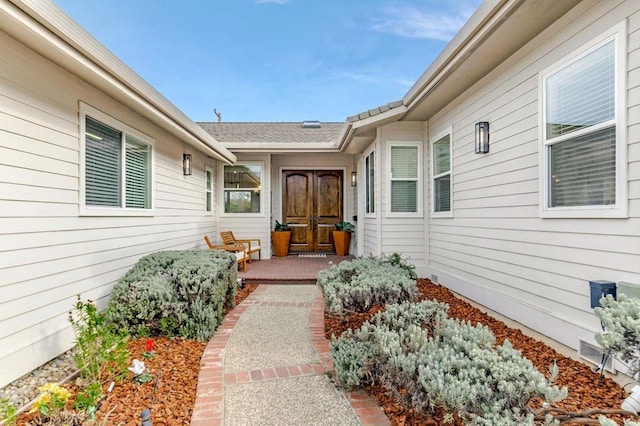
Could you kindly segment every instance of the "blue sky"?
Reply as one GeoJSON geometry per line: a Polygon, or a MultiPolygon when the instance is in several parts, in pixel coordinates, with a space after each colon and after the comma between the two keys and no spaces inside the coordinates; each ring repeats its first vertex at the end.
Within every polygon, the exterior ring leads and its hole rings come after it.
{"type": "Polygon", "coordinates": [[[113,0],[54,0],[56,4],[122,60],[195,121],[215,121],[214,108],[221,112],[223,121],[344,121],[347,117],[401,98],[480,4],[480,0],[113,0]]]}

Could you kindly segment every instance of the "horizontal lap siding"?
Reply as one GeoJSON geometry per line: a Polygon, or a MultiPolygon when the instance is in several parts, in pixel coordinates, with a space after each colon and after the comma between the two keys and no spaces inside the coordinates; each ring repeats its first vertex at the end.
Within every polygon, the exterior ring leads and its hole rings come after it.
{"type": "MultiPolygon", "coordinates": [[[[627,135],[629,143],[628,149],[629,175],[629,197],[630,201],[629,210],[630,214],[635,218],[634,226],[629,229],[628,235],[640,236],[640,226],[638,218],[640,217],[640,12],[637,12],[630,16],[628,23],[629,27],[628,50],[629,48],[628,63],[628,97],[627,101],[629,110],[628,115],[628,133],[627,135]]],[[[640,247],[640,238],[636,238],[636,244],[640,247]]],[[[624,281],[638,282],[639,280],[634,281],[630,277],[624,281]]]]}
{"type": "Polygon", "coordinates": [[[204,248],[203,234],[217,232],[213,214],[204,215],[204,164],[209,164],[215,171],[215,164],[203,154],[191,151],[195,155],[193,176],[182,176],[182,156],[185,144],[55,65],[38,56],[5,34],[0,32],[0,387],[71,347],[73,337],[66,317],[78,293],[104,307],[113,286],[140,257],[154,251],[170,249],[204,248]],[[155,141],[155,211],[151,217],[79,217],[79,104],[80,100],[147,135],[155,141]]]}
{"type": "Polygon", "coordinates": [[[377,220],[374,216],[370,218],[365,218],[363,245],[364,249],[364,255],[367,256],[371,254],[376,255],[378,254],[378,243],[377,220]]]}
{"type": "MultiPolygon", "coordinates": [[[[605,279],[640,283],[640,119],[640,16],[633,2],[605,2],[573,11],[535,41],[531,43],[429,122],[430,135],[453,125],[454,156],[453,183],[453,218],[432,218],[429,226],[431,267],[459,280],[519,302],[540,312],[571,323],[586,330],[598,331],[599,325],[589,305],[589,280],[605,279]],[[539,209],[538,154],[540,147],[538,136],[538,73],[627,17],[629,24],[628,138],[629,172],[629,219],[540,219],[539,209]],[[491,152],[485,155],[475,155],[473,144],[474,122],[488,120],[491,127],[491,152]]],[[[564,327],[558,326],[553,337],[577,348],[577,337],[563,334],[564,327]]],[[[531,319],[524,316],[515,320],[534,326],[531,319]]]]}
{"type": "Polygon", "coordinates": [[[426,264],[428,257],[425,234],[427,230],[427,222],[424,218],[429,214],[423,209],[421,217],[405,217],[389,216],[388,188],[390,184],[390,175],[388,153],[389,142],[418,142],[422,143],[423,168],[423,205],[427,190],[428,180],[424,178],[427,174],[426,168],[428,147],[424,144],[423,123],[419,122],[405,122],[392,124],[382,127],[380,134],[381,145],[379,150],[380,156],[380,188],[379,195],[380,199],[381,229],[379,237],[381,244],[381,252],[387,254],[397,252],[419,268],[423,268],[426,264]]]}

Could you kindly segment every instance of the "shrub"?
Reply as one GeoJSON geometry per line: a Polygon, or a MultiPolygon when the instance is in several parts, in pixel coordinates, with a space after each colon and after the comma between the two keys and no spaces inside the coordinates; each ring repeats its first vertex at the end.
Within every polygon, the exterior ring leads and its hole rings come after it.
{"type": "Polygon", "coordinates": [[[0,399],[0,422],[4,422],[4,424],[9,425],[13,425],[15,422],[17,414],[17,411],[15,407],[8,398],[0,399]]]}
{"type": "Polygon", "coordinates": [[[618,294],[618,300],[613,299],[611,295],[601,298],[600,302],[601,306],[595,309],[595,313],[600,319],[605,332],[595,334],[596,341],[605,351],[617,354],[622,361],[626,362],[629,367],[629,372],[633,377],[638,378],[640,371],[640,299],[627,297],[623,294],[618,294]]]}
{"type": "Polygon", "coordinates": [[[335,314],[342,314],[348,311],[364,312],[376,304],[396,303],[408,300],[417,300],[418,292],[416,281],[407,267],[392,264],[387,258],[370,256],[339,264],[319,273],[317,283],[324,291],[327,312],[335,314]]]}
{"type": "Polygon", "coordinates": [[[120,329],[137,336],[163,334],[208,340],[222,320],[223,306],[233,307],[236,293],[236,261],[234,255],[221,251],[188,250],[190,251],[169,251],[154,253],[140,259],[134,266],[114,287],[107,312],[109,320],[120,329]]]}
{"type": "MultiPolygon", "coordinates": [[[[530,400],[538,397],[550,402],[564,398],[567,392],[551,385],[535,367],[507,342],[495,348],[495,338],[488,328],[480,325],[474,326],[446,317],[447,305],[432,301],[424,301],[416,304],[408,303],[387,306],[387,310],[377,314],[357,331],[348,330],[339,338],[332,341],[330,347],[338,384],[349,389],[375,382],[380,383],[395,394],[397,398],[417,411],[425,413],[436,407],[441,407],[451,414],[456,413],[467,424],[533,424],[533,413],[527,407],[530,400]]],[[[558,372],[554,365],[551,371],[551,380],[558,372]]]]}
{"type": "Polygon", "coordinates": [[[337,339],[333,339],[330,344],[330,351],[333,359],[337,382],[345,388],[350,389],[378,380],[387,383],[389,389],[400,389],[407,385],[402,372],[406,370],[403,366],[395,370],[388,361],[391,357],[398,360],[397,365],[404,364],[399,358],[403,357],[404,353],[413,352],[407,348],[419,345],[414,339],[416,328],[420,329],[424,328],[431,329],[446,316],[447,305],[433,301],[424,301],[416,304],[407,303],[387,305],[387,309],[377,314],[357,331],[349,330],[337,339]]]}
{"type": "MultiPolygon", "coordinates": [[[[530,401],[537,397],[549,402],[556,402],[566,397],[566,389],[561,390],[551,385],[529,360],[525,358],[506,341],[502,345],[494,347],[495,339],[489,328],[481,325],[473,326],[458,320],[448,319],[438,326],[435,337],[431,339],[419,356],[418,363],[418,379],[421,391],[416,393],[413,399],[414,406],[421,409],[431,406],[439,406],[451,413],[455,412],[467,423],[493,425],[500,419],[500,424],[533,424],[533,413],[527,408],[530,401]]],[[[554,364],[551,369],[551,383],[557,374],[557,368],[554,364]]]]}
{"type": "Polygon", "coordinates": [[[129,352],[127,348],[127,336],[109,325],[104,312],[99,312],[96,306],[90,301],[83,302],[78,295],[75,311],[69,312],[69,320],[76,335],[74,357],[78,369],[86,384],[76,399],[75,407],[91,414],[95,409],[102,396],[102,378],[106,373],[109,380],[114,379],[118,380],[124,378],[126,374],[126,364],[129,357],[129,352]]]}

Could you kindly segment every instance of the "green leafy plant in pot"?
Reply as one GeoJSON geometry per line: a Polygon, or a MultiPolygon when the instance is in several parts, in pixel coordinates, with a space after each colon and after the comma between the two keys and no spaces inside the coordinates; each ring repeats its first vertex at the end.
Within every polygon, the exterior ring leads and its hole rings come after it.
{"type": "Polygon", "coordinates": [[[335,226],[336,230],[332,232],[335,250],[338,256],[345,256],[349,254],[349,249],[351,238],[351,233],[356,229],[352,223],[344,221],[336,222],[335,226]]]}
{"type": "Polygon", "coordinates": [[[286,222],[281,223],[276,219],[274,229],[271,233],[273,249],[274,256],[279,257],[285,257],[288,255],[289,245],[291,234],[290,225],[286,222]]]}

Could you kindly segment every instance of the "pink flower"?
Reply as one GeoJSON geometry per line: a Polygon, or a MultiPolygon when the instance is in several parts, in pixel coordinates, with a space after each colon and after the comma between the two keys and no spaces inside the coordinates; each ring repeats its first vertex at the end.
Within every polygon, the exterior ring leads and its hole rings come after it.
{"type": "Polygon", "coordinates": [[[145,346],[147,351],[153,351],[154,349],[154,343],[153,339],[150,338],[146,340],[146,346],[145,346]]]}

